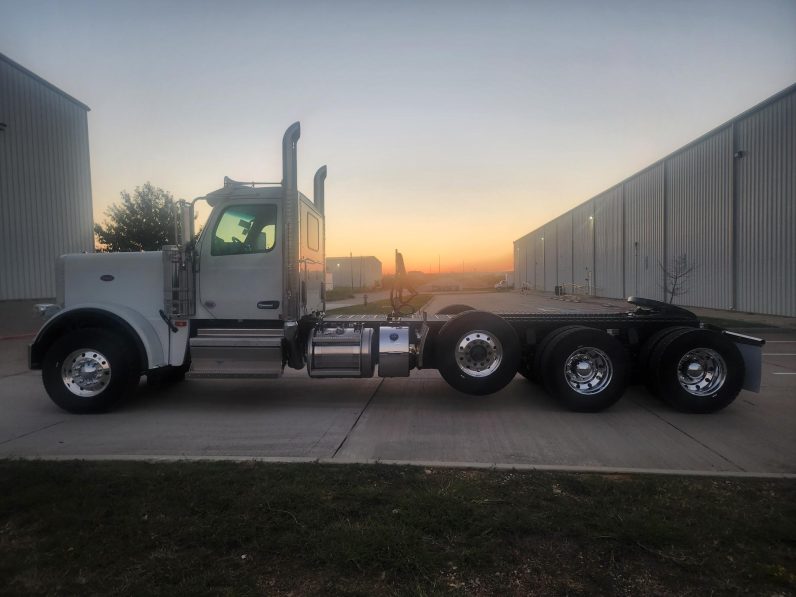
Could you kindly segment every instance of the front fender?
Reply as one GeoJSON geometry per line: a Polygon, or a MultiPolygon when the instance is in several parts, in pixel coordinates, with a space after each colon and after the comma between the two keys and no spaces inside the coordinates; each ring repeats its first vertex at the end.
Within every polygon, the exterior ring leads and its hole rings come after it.
{"type": "Polygon", "coordinates": [[[79,326],[96,325],[100,327],[121,327],[135,343],[143,369],[151,369],[166,365],[164,342],[168,345],[168,330],[164,325],[164,338],[159,334],[148,319],[141,313],[123,305],[84,303],[71,306],[58,312],[49,319],[39,331],[29,349],[30,361],[30,368],[37,369],[41,367],[43,355],[55,339],[68,329],[79,326]]]}

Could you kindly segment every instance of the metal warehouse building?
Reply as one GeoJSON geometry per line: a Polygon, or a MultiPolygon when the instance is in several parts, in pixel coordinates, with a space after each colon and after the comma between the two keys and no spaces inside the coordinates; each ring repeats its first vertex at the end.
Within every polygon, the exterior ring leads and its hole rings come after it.
{"type": "Polygon", "coordinates": [[[633,295],[663,300],[665,271],[678,259],[692,269],[683,294],[674,298],[675,304],[791,316],[796,316],[796,84],[792,86],[514,242],[515,281],[547,292],[562,284],[590,285],[597,296],[620,298],[633,295]]]}
{"type": "Polygon", "coordinates": [[[332,277],[333,287],[338,288],[348,287],[365,288],[371,288],[380,283],[382,276],[382,263],[374,256],[352,256],[347,257],[331,257],[326,259],[326,270],[332,277]]]}
{"type": "Polygon", "coordinates": [[[59,254],[94,250],[87,116],[88,107],[0,53],[0,300],[55,297],[54,263],[59,254]]]}

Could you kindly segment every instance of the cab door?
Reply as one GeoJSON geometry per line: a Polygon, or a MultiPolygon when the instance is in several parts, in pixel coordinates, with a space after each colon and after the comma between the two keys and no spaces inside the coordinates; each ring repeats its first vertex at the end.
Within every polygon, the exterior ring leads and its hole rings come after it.
{"type": "Polygon", "coordinates": [[[198,292],[201,305],[211,317],[221,319],[279,319],[281,312],[282,251],[278,225],[279,209],[275,203],[239,203],[222,207],[217,215],[208,222],[209,229],[201,241],[198,281],[198,292]]]}

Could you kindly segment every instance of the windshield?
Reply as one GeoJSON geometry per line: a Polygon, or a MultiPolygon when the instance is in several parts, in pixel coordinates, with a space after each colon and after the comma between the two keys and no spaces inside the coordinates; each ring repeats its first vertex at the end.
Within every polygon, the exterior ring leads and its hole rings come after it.
{"type": "Polygon", "coordinates": [[[225,209],[216,224],[212,237],[211,256],[270,252],[274,248],[276,240],[277,206],[268,204],[232,206],[225,209]]]}

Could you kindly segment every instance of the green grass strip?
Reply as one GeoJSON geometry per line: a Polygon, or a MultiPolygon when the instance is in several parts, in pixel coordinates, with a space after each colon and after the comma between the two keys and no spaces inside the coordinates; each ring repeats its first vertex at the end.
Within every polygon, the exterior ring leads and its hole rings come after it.
{"type": "MultiPolygon", "coordinates": [[[[370,302],[367,305],[361,304],[327,310],[327,314],[380,314],[387,315],[393,310],[389,299],[384,299],[370,302]]],[[[413,308],[418,309],[428,302],[433,296],[429,294],[417,294],[409,303],[413,308]]]]}
{"type": "Polygon", "coordinates": [[[186,463],[0,461],[0,594],[134,595],[327,595],[726,594],[792,594],[796,589],[796,494],[793,481],[438,469],[390,466],[192,462],[186,463]]]}

